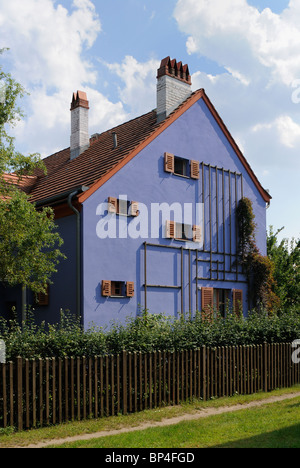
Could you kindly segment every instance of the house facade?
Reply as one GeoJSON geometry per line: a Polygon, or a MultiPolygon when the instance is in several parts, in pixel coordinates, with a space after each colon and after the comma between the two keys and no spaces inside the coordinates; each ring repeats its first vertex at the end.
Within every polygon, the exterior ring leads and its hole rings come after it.
{"type": "MultiPolygon", "coordinates": [[[[60,264],[58,273],[54,275],[47,294],[34,307],[37,321],[58,322],[60,309],[67,310],[81,317],[85,327],[91,325],[108,326],[113,321],[122,322],[146,309],[152,314],[163,313],[170,316],[191,315],[214,307],[224,316],[228,305],[237,312],[246,314],[251,306],[248,302],[248,284],[237,256],[238,236],[236,211],[240,198],[251,198],[257,226],[256,235],[257,245],[262,254],[266,255],[266,209],[272,197],[263,188],[203,89],[192,92],[188,66],[167,57],[161,63],[157,76],[157,109],[105,132],[89,136],[88,129],[89,102],[85,93],[80,91],[73,95],[71,107],[71,147],[44,159],[48,170],[47,176],[39,175],[33,183],[30,192],[31,198],[38,206],[51,206],[55,209],[57,227],[64,240],[63,250],[68,258],[60,264]]],[[[28,291],[23,302],[32,303],[32,295],[28,291]]]]}

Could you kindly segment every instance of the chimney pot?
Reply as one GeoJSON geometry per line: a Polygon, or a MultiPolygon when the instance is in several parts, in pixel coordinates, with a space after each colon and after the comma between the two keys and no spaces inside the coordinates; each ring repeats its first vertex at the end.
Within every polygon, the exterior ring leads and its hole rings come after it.
{"type": "Polygon", "coordinates": [[[171,60],[169,56],[162,60],[157,73],[157,121],[160,122],[170,114],[174,110],[192,93],[191,86],[191,77],[189,73],[188,65],[182,65],[181,61],[177,63],[176,59],[171,60]]]}

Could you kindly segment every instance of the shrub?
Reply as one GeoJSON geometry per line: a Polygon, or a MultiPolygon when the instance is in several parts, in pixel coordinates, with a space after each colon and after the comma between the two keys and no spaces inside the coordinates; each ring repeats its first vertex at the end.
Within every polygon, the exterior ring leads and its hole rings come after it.
{"type": "Polygon", "coordinates": [[[6,342],[7,360],[14,360],[18,355],[24,358],[76,357],[112,354],[117,354],[125,350],[132,352],[174,351],[199,348],[203,346],[212,347],[220,346],[251,345],[267,343],[274,343],[291,342],[300,337],[300,307],[296,307],[288,313],[284,312],[270,317],[263,311],[250,313],[247,319],[238,317],[229,312],[226,319],[218,317],[211,322],[203,321],[199,313],[194,318],[184,319],[180,317],[176,319],[160,315],[145,313],[136,318],[128,318],[125,325],[115,323],[107,330],[93,326],[86,330],[81,327],[80,322],[63,315],[60,324],[36,326],[31,319],[24,323],[22,329],[14,320],[8,323],[2,319],[0,323],[0,338],[6,342]]]}

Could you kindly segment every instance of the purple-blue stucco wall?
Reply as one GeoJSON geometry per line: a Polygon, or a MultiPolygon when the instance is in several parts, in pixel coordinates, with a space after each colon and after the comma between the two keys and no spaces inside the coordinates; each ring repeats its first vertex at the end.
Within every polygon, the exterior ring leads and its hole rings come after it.
{"type": "MultiPolygon", "coordinates": [[[[135,316],[144,306],[144,243],[146,239],[119,238],[113,239],[100,239],[96,233],[97,224],[101,218],[96,212],[99,205],[107,202],[108,197],[117,197],[127,194],[128,200],[137,201],[150,207],[150,203],[192,203],[201,202],[201,182],[168,174],[164,170],[164,153],[169,152],[186,159],[199,161],[242,174],[244,195],[252,200],[257,226],[257,244],[262,254],[266,254],[266,205],[249,175],[206,106],[202,99],[188,110],[91,196],[84,202],[82,211],[83,221],[83,307],[85,328],[92,323],[101,326],[109,325],[111,321],[125,322],[127,316],[135,316]],[[130,299],[104,298],[101,294],[101,280],[124,281],[135,281],[135,297],[130,299]]],[[[159,252],[149,247],[147,267],[147,284],[180,285],[181,256],[180,252],[163,250],[159,252]]],[[[181,307],[181,297],[179,289],[151,289],[148,293],[147,306],[150,313],[163,313],[175,316],[181,307]]],[[[246,283],[206,281],[198,286],[243,290],[244,311],[248,310],[247,295],[246,283]]],[[[188,274],[188,253],[185,249],[183,258],[184,278],[184,312],[188,312],[189,307],[188,274]]],[[[181,242],[166,240],[164,234],[164,226],[161,226],[159,240],[148,239],[149,242],[181,246],[181,242]]],[[[193,287],[192,296],[192,310],[195,310],[196,296],[195,285],[196,267],[193,261],[192,268],[193,287]]],[[[117,217],[117,223],[125,223],[125,227],[133,222],[134,218],[117,217]]]]}

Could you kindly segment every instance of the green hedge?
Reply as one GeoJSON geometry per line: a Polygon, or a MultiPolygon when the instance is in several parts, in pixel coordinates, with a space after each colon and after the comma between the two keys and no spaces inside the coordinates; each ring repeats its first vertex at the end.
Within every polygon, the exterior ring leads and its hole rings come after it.
{"type": "Polygon", "coordinates": [[[112,324],[110,329],[91,327],[87,330],[83,330],[81,326],[66,316],[62,316],[61,322],[57,325],[37,326],[30,320],[21,328],[16,322],[8,323],[0,319],[0,339],[4,340],[6,344],[7,360],[14,360],[18,355],[27,358],[37,358],[73,356],[88,356],[120,353],[124,350],[150,352],[159,350],[164,351],[171,351],[197,348],[204,345],[209,347],[222,346],[290,342],[300,338],[300,306],[291,311],[269,317],[264,313],[251,313],[247,319],[238,318],[229,313],[227,319],[217,318],[212,323],[204,322],[199,315],[192,319],[172,319],[165,316],[145,313],[134,319],[128,319],[126,325],[112,324]]]}

